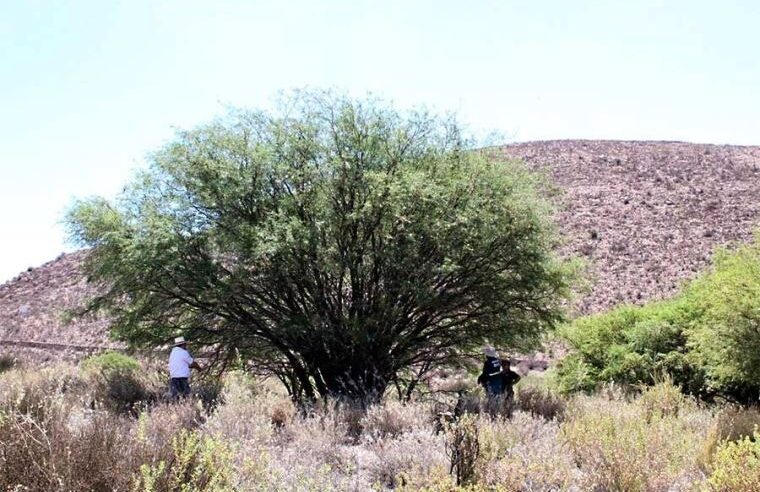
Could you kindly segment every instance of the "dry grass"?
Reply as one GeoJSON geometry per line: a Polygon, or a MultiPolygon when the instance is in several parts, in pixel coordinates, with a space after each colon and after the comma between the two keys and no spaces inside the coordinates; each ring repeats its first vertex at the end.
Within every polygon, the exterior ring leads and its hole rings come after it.
{"type": "Polygon", "coordinates": [[[276,387],[240,374],[228,374],[216,406],[208,406],[196,398],[178,404],[154,402],[131,414],[106,406],[92,406],[94,388],[71,366],[63,366],[32,372],[15,368],[0,374],[0,490],[177,491],[180,483],[192,484],[192,490],[311,490],[360,491],[369,490],[630,491],[729,490],[741,466],[757,472],[757,448],[750,439],[760,418],[756,410],[730,408],[705,408],[680,395],[667,381],[634,397],[609,389],[597,395],[563,399],[544,389],[523,386],[510,410],[489,412],[484,401],[474,397],[464,420],[445,425],[443,432],[435,432],[434,403],[402,403],[392,400],[365,410],[342,404],[319,405],[308,411],[298,411],[276,387]]]}

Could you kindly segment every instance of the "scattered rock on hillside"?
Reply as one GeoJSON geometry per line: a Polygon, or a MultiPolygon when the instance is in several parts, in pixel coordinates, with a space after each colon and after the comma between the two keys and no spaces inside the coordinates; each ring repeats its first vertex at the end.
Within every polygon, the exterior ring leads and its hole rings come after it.
{"type": "Polygon", "coordinates": [[[566,241],[562,254],[584,257],[588,262],[593,279],[592,290],[577,303],[580,313],[597,312],[623,302],[638,304],[674,294],[682,282],[707,266],[711,254],[716,246],[750,240],[753,228],[760,224],[760,147],[703,145],[673,142],[575,141],[570,140],[523,143],[505,146],[502,151],[505,156],[523,159],[531,167],[548,171],[556,183],[564,192],[560,199],[557,221],[566,241]]]}

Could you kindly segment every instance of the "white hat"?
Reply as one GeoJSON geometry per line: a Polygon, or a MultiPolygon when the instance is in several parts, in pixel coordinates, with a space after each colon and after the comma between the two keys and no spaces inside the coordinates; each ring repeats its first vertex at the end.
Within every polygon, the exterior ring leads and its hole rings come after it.
{"type": "Polygon", "coordinates": [[[184,337],[180,336],[181,337],[176,337],[174,340],[174,346],[179,346],[187,343],[184,337]]]}
{"type": "Polygon", "coordinates": [[[499,355],[495,348],[491,346],[487,346],[483,348],[483,351],[484,355],[495,358],[499,358],[499,355]]]}

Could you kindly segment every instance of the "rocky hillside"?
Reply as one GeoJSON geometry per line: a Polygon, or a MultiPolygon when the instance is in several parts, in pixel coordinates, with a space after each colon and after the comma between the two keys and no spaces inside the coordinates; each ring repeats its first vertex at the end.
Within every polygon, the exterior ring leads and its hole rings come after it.
{"type": "MultiPolygon", "coordinates": [[[[579,299],[577,308],[580,313],[596,312],[622,302],[639,303],[673,294],[680,283],[707,265],[711,251],[718,245],[749,240],[753,227],[760,225],[760,147],[718,146],[663,142],[576,141],[547,141],[509,145],[500,150],[505,156],[524,159],[531,167],[547,172],[561,190],[557,222],[565,240],[561,253],[585,258],[592,278],[588,292],[579,299]]],[[[0,288],[0,342],[16,351],[23,349],[7,342],[22,341],[28,343],[24,350],[41,351],[44,347],[28,347],[30,341],[80,345],[102,345],[110,343],[106,335],[107,322],[101,319],[63,324],[62,317],[66,310],[74,307],[89,289],[79,270],[83,252],[63,256],[40,267],[24,272],[0,288]]]]}
{"type": "Polygon", "coordinates": [[[31,268],[0,287],[0,353],[22,354],[25,358],[44,359],[51,356],[55,358],[75,358],[92,346],[118,346],[107,338],[108,322],[102,318],[83,319],[67,322],[69,312],[81,304],[82,299],[94,292],[80,271],[80,266],[85,254],[83,251],[64,255],[37,268],[31,268]]]}
{"type": "Polygon", "coordinates": [[[667,142],[569,141],[549,141],[509,145],[503,149],[504,154],[523,159],[532,167],[546,170],[563,191],[556,219],[566,242],[562,252],[586,258],[591,276],[591,289],[579,302],[580,313],[596,312],[623,302],[640,303],[672,294],[683,281],[705,267],[715,246],[749,240],[754,228],[760,227],[760,147],[720,146],[667,142]]]}

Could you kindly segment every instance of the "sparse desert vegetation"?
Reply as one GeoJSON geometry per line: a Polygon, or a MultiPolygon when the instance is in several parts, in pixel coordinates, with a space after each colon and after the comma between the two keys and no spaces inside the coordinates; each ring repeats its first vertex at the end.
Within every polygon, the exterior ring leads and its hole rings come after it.
{"type": "MultiPolygon", "coordinates": [[[[685,168],[714,158],[726,163],[736,183],[756,175],[755,149],[659,144],[550,142],[503,148],[526,162],[492,165],[490,152],[473,148],[451,121],[318,92],[292,101],[301,107],[300,118],[236,112],[214,124],[178,134],[177,140],[154,155],[152,179],[143,174],[124,192],[121,212],[99,199],[78,203],[69,216],[75,235],[92,250],[67,255],[0,288],[0,341],[12,349],[0,357],[0,490],[57,491],[368,491],[760,491],[758,360],[760,240],[718,249],[708,270],[698,273],[713,242],[748,238],[748,225],[756,215],[754,202],[721,230],[711,214],[694,244],[681,241],[664,256],[645,254],[622,240],[628,232],[609,224],[618,212],[666,231],[681,214],[694,214],[699,200],[684,200],[673,215],[659,209],[677,205],[674,189],[693,188],[685,168]],[[551,346],[531,375],[533,355],[514,362],[523,375],[512,400],[484,397],[469,366],[483,341],[520,353],[551,346]],[[174,402],[168,397],[164,359],[155,359],[157,347],[182,334],[210,358],[205,374],[193,382],[193,398],[174,402]],[[652,183],[666,191],[662,197],[641,190],[612,193],[619,202],[594,215],[606,197],[574,179],[583,168],[587,179],[647,181],[656,162],[641,149],[679,161],[655,170],[652,183]],[[569,192],[553,218],[549,185],[530,170],[545,164],[547,156],[559,158],[551,176],[569,192]],[[591,273],[600,273],[591,291],[571,296],[585,282],[576,257],[591,258],[591,273]],[[143,350],[140,361],[118,351],[125,342],[143,350]],[[57,343],[62,330],[72,332],[71,345],[57,343]],[[46,349],[63,354],[57,362],[45,358],[46,349]],[[582,211],[568,217],[569,199],[582,211]],[[103,340],[108,328],[121,342],[103,340]],[[562,242],[551,221],[570,239],[562,242]],[[604,219],[587,230],[591,216],[604,219]],[[692,278],[677,291],[676,280],[692,278]]],[[[636,236],[631,245],[655,247],[636,236]]]]}
{"type": "Polygon", "coordinates": [[[0,492],[561,492],[760,492],[760,145],[758,141],[760,2],[435,2],[168,2],[4,2],[1,17],[0,144],[0,388],[0,492]]]}
{"type": "Polygon", "coordinates": [[[560,490],[635,491],[756,491],[760,482],[760,463],[756,438],[760,412],[727,405],[706,406],[684,395],[668,380],[635,394],[610,385],[591,395],[559,396],[535,378],[528,378],[519,386],[513,405],[483,406],[476,391],[470,398],[468,413],[439,427],[436,422],[441,410],[455,403],[443,394],[427,394],[427,398],[404,404],[392,398],[365,410],[335,403],[297,409],[276,383],[233,372],[226,375],[215,405],[206,405],[196,397],[178,403],[166,402],[161,378],[150,364],[142,363],[133,376],[146,400],[124,407],[121,392],[89,383],[89,369],[66,364],[35,370],[19,367],[0,373],[0,489],[38,491],[311,490],[546,491],[560,490]]]}

